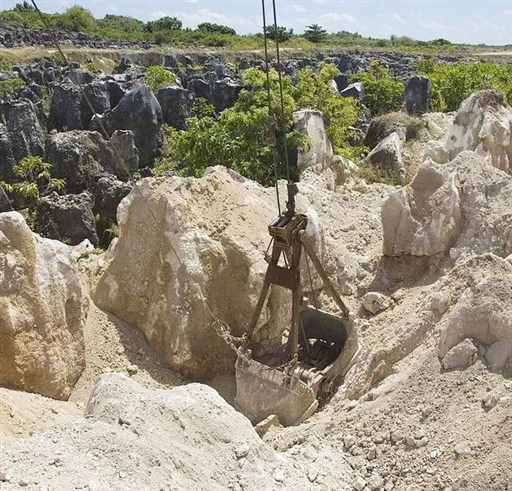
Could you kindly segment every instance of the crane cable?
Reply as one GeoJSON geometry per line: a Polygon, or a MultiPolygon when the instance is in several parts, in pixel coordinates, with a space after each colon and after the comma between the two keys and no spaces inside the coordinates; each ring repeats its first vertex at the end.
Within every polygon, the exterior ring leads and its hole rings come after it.
{"type": "MultiPolygon", "coordinates": [[[[265,68],[267,84],[267,93],[269,117],[270,119],[272,116],[272,97],[271,92],[270,69],[268,46],[268,37],[267,28],[266,11],[265,0],[262,0],[263,29],[265,61],[265,68]]],[[[281,214],[281,209],[278,179],[279,179],[278,172],[278,167],[277,154],[275,145],[272,145],[272,153],[274,173],[276,195],[279,217],[281,214]]],[[[272,125],[275,138],[275,124],[273,121],[272,125]]]]}
{"type": "MultiPolygon", "coordinates": [[[[275,183],[276,193],[279,215],[281,215],[281,209],[278,182],[279,177],[278,172],[278,154],[284,154],[284,160],[286,171],[286,177],[288,184],[291,184],[288,151],[287,136],[286,132],[282,126],[285,120],[285,108],[282,69],[281,63],[280,48],[276,0],[272,0],[273,20],[274,34],[276,51],[279,92],[280,108],[280,125],[277,120],[273,122],[273,127],[274,135],[278,148],[272,147],[275,183]],[[281,151],[279,152],[279,146],[281,151]]],[[[263,29],[265,60],[265,68],[267,83],[267,92],[269,116],[272,117],[272,102],[270,68],[270,64],[268,44],[268,33],[266,11],[265,0],[262,0],[263,29]]]]}
{"type": "MultiPolygon", "coordinates": [[[[284,124],[285,117],[284,98],[282,70],[280,54],[279,32],[278,30],[277,13],[276,0],[272,0],[273,6],[274,29],[276,49],[277,64],[277,68],[279,81],[279,85],[281,109],[281,113],[282,123],[284,124]]],[[[284,154],[286,169],[287,182],[291,185],[288,154],[287,141],[287,135],[285,130],[282,134],[282,139],[281,143],[283,147],[282,149],[284,154]]]]}

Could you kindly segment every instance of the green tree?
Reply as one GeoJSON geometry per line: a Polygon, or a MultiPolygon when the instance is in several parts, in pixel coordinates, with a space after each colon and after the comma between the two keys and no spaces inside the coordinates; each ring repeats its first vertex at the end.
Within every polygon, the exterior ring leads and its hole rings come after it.
{"type": "Polygon", "coordinates": [[[391,76],[388,69],[379,61],[375,61],[370,64],[368,71],[352,75],[352,80],[362,82],[364,86],[364,103],[370,110],[373,116],[378,115],[399,110],[401,106],[403,95],[405,88],[404,84],[400,81],[391,76]]]}
{"type": "Polygon", "coordinates": [[[313,24],[306,27],[304,34],[305,39],[311,42],[315,43],[319,43],[325,40],[327,35],[327,31],[321,26],[317,24],[313,24]]]}
{"type": "Polygon", "coordinates": [[[197,30],[202,32],[209,33],[213,33],[229,35],[236,35],[236,31],[232,28],[228,26],[212,23],[206,22],[198,25],[197,30]]]}
{"type": "Polygon", "coordinates": [[[280,42],[284,42],[289,40],[293,35],[293,29],[289,29],[284,26],[278,26],[276,31],[275,25],[267,26],[266,30],[268,38],[275,41],[276,39],[280,42]]]}
{"type": "Polygon", "coordinates": [[[144,80],[147,86],[151,88],[153,92],[157,91],[161,88],[171,85],[176,84],[176,77],[174,73],[168,70],[164,67],[160,65],[151,66],[146,69],[144,80]]]}
{"type": "Polygon", "coordinates": [[[16,3],[16,4],[13,10],[19,12],[30,12],[35,11],[35,10],[32,4],[25,0],[24,1],[20,3],[16,3]]]}
{"type": "Polygon", "coordinates": [[[58,18],[56,22],[58,27],[72,31],[79,31],[92,32],[96,30],[97,26],[96,21],[91,12],[84,8],[76,5],[68,9],[60,16],[58,18]]]}
{"type": "Polygon", "coordinates": [[[181,30],[183,25],[181,20],[176,17],[171,17],[167,16],[159,19],[155,21],[148,22],[145,26],[145,30],[148,32],[171,31],[177,31],[181,30]]]}

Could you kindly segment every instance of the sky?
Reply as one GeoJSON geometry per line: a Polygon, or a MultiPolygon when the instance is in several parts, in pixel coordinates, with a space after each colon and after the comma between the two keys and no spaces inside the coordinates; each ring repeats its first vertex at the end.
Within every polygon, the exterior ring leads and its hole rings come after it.
{"type": "MultiPolygon", "coordinates": [[[[293,28],[297,32],[303,32],[305,26],[316,22],[332,32],[345,30],[369,36],[387,38],[392,35],[403,35],[422,40],[445,38],[455,42],[482,43],[499,45],[512,43],[512,0],[277,0],[279,24],[293,28]]],[[[76,3],[88,8],[97,17],[102,17],[107,13],[132,16],[144,20],[152,20],[166,15],[180,17],[186,26],[194,27],[201,22],[213,22],[231,25],[241,33],[253,33],[261,30],[261,0],[38,0],[40,8],[45,11],[61,11],[76,3]]],[[[0,0],[0,9],[12,8],[17,0],[0,0]]],[[[266,0],[269,8],[272,0],[266,0]]]]}

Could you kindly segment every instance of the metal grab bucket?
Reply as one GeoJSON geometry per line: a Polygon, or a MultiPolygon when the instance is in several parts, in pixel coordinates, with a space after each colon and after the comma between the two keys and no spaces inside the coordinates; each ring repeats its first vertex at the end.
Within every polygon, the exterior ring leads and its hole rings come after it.
{"type": "Polygon", "coordinates": [[[341,318],[323,311],[312,308],[306,308],[301,311],[301,329],[299,334],[302,359],[321,370],[332,364],[341,354],[348,338],[348,332],[344,322],[341,318]]]}

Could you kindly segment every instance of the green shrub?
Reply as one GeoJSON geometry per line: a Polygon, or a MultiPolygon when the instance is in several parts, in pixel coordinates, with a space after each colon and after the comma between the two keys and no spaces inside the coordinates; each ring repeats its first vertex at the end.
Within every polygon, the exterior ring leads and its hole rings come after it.
{"type": "Polygon", "coordinates": [[[144,77],[145,82],[152,90],[154,92],[158,91],[160,88],[175,84],[177,80],[175,74],[164,67],[160,65],[151,66],[146,69],[145,79],[144,77]]]}
{"type": "Polygon", "coordinates": [[[284,42],[289,40],[293,35],[293,29],[289,29],[284,26],[277,26],[277,30],[274,25],[269,25],[266,29],[267,37],[270,39],[275,41],[276,39],[280,42],[284,42]]]}
{"type": "Polygon", "coordinates": [[[137,19],[125,16],[108,14],[102,19],[97,21],[98,27],[106,31],[121,33],[143,33],[145,23],[137,19]]]}
{"type": "Polygon", "coordinates": [[[0,81],[0,98],[4,98],[14,93],[23,88],[27,84],[20,78],[16,77],[4,81],[0,81]]]}
{"type": "Polygon", "coordinates": [[[77,5],[70,8],[58,17],[56,24],[60,28],[72,31],[77,31],[92,32],[96,30],[97,26],[96,21],[91,12],[84,8],[77,5]]]}
{"type": "Polygon", "coordinates": [[[166,16],[159,19],[155,21],[149,22],[146,24],[144,29],[149,32],[169,31],[182,30],[182,21],[175,17],[166,16]]]}
{"type": "Polygon", "coordinates": [[[352,128],[357,121],[359,112],[358,103],[352,98],[339,97],[331,88],[331,81],[341,73],[333,64],[324,63],[320,67],[319,71],[315,72],[309,68],[301,70],[295,94],[295,98],[298,108],[309,108],[316,109],[322,112],[326,123],[327,133],[337,152],[345,157],[355,159],[359,157],[363,150],[362,148],[349,146],[347,142],[353,134],[352,128]]]}
{"type": "Polygon", "coordinates": [[[434,110],[439,112],[456,111],[459,107],[462,101],[478,90],[489,89],[498,90],[504,94],[508,102],[512,104],[512,64],[493,64],[487,63],[471,64],[467,63],[447,64],[440,64],[430,60],[426,60],[417,64],[417,71],[431,80],[432,86],[432,98],[434,110]]]}
{"type": "Polygon", "coordinates": [[[351,80],[363,82],[364,88],[364,103],[370,110],[373,116],[400,110],[402,99],[405,88],[404,84],[391,76],[387,68],[379,61],[375,61],[371,63],[368,71],[356,74],[351,77],[351,80]]]}
{"type": "Polygon", "coordinates": [[[236,104],[215,118],[212,109],[203,101],[194,110],[194,116],[187,121],[187,130],[181,131],[171,128],[166,129],[166,150],[156,169],[157,173],[172,171],[182,175],[201,176],[206,168],[213,165],[224,165],[265,185],[271,185],[274,180],[273,155],[275,151],[278,162],[278,177],[286,177],[285,154],[296,148],[302,148],[307,145],[308,141],[293,128],[293,112],[306,107],[318,109],[324,113],[328,132],[337,150],[353,156],[346,141],[350,134],[350,127],[357,121],[357,104],[352,100],[336,96],[331,87],[332,79],[338,72],[334,65],[324,64],[318,74],[303,70],[296,88],[288,77],[283,78],[284,113],[281,109],[278,79],[278,73],[273,70],[269,73],[272,92],[270,115],[268,108],[266,73],[258,69],[249,69],[243,75],[243,89],[236,104]],[[273,125],[279,130],[288,132],[287,147],[284,149],[282,138],[273,144],[273,125]]]}
{"type": "Polygon", "coordinates": [[[202,32],[219,34],[236,35],[236,31],[232,28],[228,26],[222,25],[206,22],[197,25],[197,30],[202,32]]]}
{"type": "Polygon", "coordinates": [[[65,180],[54,178],[51,174],[52,164],[46,162],[39,156],[27,156],[14,165],[13,172],[16,182],[12,183],[1,182],[0,184],[7,193],[12,195],[16,203],[22,203],[22,206],[32,206],[39,200],[40,196],[48,193],[52,191],[58,191],[64,189],[65,185],[65,180]]]}

